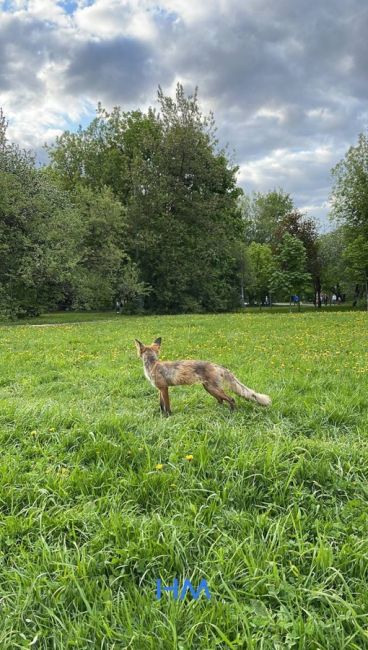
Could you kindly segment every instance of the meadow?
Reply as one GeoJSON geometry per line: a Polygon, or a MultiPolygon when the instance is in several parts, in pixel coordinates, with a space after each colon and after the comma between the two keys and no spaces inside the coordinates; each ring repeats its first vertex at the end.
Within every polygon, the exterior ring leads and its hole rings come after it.
{"type": "Polygon", "coordinates": [[[0,648],[177,650],[262,649],[335,650],[368,648],[368,375],[367,314],[363,312],[311,312],[305,313],[252,313],[217,315],[136,317],[103,315],[78,323],[52,317],[53,326],[0,325],[0,648]],[[147,343],[162,336],[162,359],[199,358],[227,365],[245,385],[272,396],[272,408],[263,408],[236,397],[237,411],[229,412],[198,386],[171,388],[172,417],[161,417],[157,393],[146,380],[134,347],[135,336],[147,343]],[[169,592],[156,599],[156,579],[167,585],[189,578],[196,587],[203,577],[208,583],[212,599],[187,597],[176,601],[169,592]]]}

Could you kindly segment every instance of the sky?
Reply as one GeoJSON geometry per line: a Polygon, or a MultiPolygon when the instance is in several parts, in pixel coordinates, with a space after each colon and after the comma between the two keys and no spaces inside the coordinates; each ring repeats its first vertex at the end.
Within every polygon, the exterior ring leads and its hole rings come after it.
{"type": "Polygon", "coordinates": [[[189,95],[198,86],[200,106],[205,113],[213,109],[221,146],[228,144],[228,151],[239,166],[239,183],[247,193],[281,188],[291,195],[297,207],[317,220],[322,232],[328,229],[329,196],[332,184],[331,169],[357,141],[358,134],[368,128],[368,2],[364,0],[210,0],[60,0],[0,0],[0,103],[9,122],[8,137],[19,145],[36,151],[40,160],[45,160],[44,143],[51,142],[66,129],[73,130],[93,119],[98,101],[107,109],[119,104],[125,110],[156,106],[157,89],[160,84],[165,94],[173,94],[178,81],[189,95]]]}

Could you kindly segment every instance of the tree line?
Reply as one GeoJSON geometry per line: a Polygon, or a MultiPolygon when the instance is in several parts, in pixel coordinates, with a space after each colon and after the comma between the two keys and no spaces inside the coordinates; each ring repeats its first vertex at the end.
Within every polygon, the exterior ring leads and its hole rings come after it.
{"type": "Polygon", "coordinates": [[[9,316],[21,317],[55,309],[111,309],[116,299],[123,302],[126,312],[141,311],[167,313],[232,310],[247,302],[261,304],[277,300],[288,300],[294,294],[321,304],[322,294],[336,292],[357,302],[367,295],[368,245],[368,138],[363,134],[333,171],[332,212],[337,225],[334,231],[320,236],[314,220],[297,210],[290,195],[280,189],[248,195],[237,185],[237,167],[218,142],[213,114],[205,116],[200,111],[197,94],[187,97],[179,83],[173,99],[158,89],[159,110],[124,112],[119,106],[109,112],[99,105],[95,117],[87,127],[74,132],[66,131],[48,147],[48,164],[37,168],[34,155],[8,141],[6,117],[0,111],[0,312],[9,316]]]}

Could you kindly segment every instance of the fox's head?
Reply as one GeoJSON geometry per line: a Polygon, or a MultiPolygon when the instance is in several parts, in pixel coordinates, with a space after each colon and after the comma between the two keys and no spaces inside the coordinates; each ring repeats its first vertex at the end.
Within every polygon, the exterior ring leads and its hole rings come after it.
{"type": "Polygon", "coordinates": [[[161,337],[158,337],[152,344],[147,346],[137,339],[135,339],[135,344],[137,351],[138,358],[139,357],[143,357],[144,353],[149,352],[154,353],[156,357],[158,357],[160,349],[161,343],[161,337]]]}

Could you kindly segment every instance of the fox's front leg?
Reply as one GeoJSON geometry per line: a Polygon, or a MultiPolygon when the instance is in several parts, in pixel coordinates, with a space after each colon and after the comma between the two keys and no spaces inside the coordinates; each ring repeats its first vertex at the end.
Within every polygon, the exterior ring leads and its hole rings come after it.
{"type": "Polygon", "coordinates": [[[161,412],[167,416],[171,414],[171,413],[168,388],[167,387],[160,389],[160,406],[161,412]]]}

